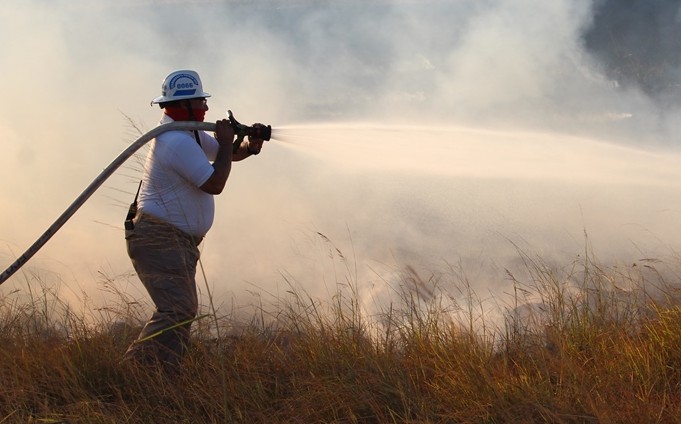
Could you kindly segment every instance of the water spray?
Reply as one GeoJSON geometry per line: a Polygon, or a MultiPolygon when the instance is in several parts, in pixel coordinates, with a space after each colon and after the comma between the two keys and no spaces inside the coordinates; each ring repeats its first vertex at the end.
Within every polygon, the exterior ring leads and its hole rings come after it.
{"type": "MultiPolygon", "coordinates": [[[[216,124],[209,122],[178,121],[160,125],[144,134],[122,152],[106,167],[56,220],[21,256],[0,275],[0,285],[8,279],[24,265],[29,261],[31,257],[41,249],[45,244],[73,215],[91,196],[123,163],[148,142],[164,132],[175,130],[191,130],[216,131],[216,124]]],[[[234,144],[237,148],[245,136],[252,136],[267,140],[271,139],[271,126],[257,125],[251,127],[241,124],[234,119],[232,112],[228,110],[228,115],[233,129],[237,138],[234,144]]]]}

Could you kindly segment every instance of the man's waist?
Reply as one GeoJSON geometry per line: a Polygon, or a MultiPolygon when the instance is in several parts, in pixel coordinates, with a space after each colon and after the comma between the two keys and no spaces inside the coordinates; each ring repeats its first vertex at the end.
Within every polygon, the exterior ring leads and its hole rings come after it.
{"type": "Polygon", "coordinates": [[[160,218],[141,210],[139,210],[134,220],[135,226],[143,222],[154,226],[165,227],[167,231],[172,232],[198,246],[200,244],[204,237],[203,235],[193,235],[186,232],[174,225],[160,218]]]}

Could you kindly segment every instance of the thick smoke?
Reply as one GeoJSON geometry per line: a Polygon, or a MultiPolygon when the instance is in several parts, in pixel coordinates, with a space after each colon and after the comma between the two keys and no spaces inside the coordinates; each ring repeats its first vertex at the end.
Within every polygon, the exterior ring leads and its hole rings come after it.
{"type": "MultiPolygon", "coordinates": [[[[235,165],[227,192],[218,199],[216,223],[202,249],[207,278],[218,294],[232,293],[238,302],[252,289],[278,295],[294,280],[314,294],[331,294],[348,273],[384,292],[387,275],[409,263],[427,271],[438,264],[459,262],[503,271],[518,244],[560,261],[583,249],[583,232],[612,259],[630,258],[632,231],[659,247],[672,247],[678,209],[674,156],[635,150],[676,144],[678,103],[675,93],[679,68],[678,3],[669,1],[510,0],[220,1],[18,1],[0,14],[0,35],[6,42],[0,61],[7,100],[0,104],[0,134],[4,142],[0,177],[7,182],[0,190],[5,212],[0,234],[6,246],[1,263],[8,266],[127,144],[157,123],[161,110],[148,106],[168,71],[186,67],[198,70],[211,97],[207,120],[219,119],[230,108],[240,121],[272,123],[276,136],[259,158],[235,165]]],[[[140,177],[139,162],[131,161],[86,204],[14,281],[65,281],[76,292],[98,293],[103,280],[126,281],[139,292],[122,239],[122,220],[140,177]]],[[[483,291],[504,283],[503,277],[485,275],[476,287],[483,291]]]]}
{"type": "Polygon", "coordinates": [[[657,101],[661,107],[678,106],[681,102],[681,0],[600,0],[595,3],[593,23],[584,36],[587,49],[596,56],[610,78],[623,87],[638,87],[657,101]]]}

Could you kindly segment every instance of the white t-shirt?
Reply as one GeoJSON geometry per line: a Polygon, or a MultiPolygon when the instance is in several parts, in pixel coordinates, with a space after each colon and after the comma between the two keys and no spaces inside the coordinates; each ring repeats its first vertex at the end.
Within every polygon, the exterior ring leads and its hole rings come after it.
{"type": "MultiPolygon", "coordinates": [[[[214,200],[212,195],[202,191],[199,187],[206,182],[213,172],[213,168],[210,162],[216,158],[219,146],[215,138],[203,131],[198,131],[201,147],[197,142],[192,131],[166,131],[155,138],[152,142],[146,159],[145,168],[139,199],[139,209],[146,213],[169,223],[188,234],[200,237],[204,237],[213,223],[214,215],[214,200]]],[[[173,122],[172,118],[164,114],[160,122],[162,124],[173,122]]]]}

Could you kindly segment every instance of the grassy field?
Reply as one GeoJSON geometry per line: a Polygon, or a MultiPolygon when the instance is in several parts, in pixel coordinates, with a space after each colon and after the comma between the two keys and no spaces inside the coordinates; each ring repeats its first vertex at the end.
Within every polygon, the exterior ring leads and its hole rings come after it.
{"type": "Polygon", "coordinates": [[[486,319],[478,297],[468,289],[468,281],[451,281],[405,268],[399,300],[371,316],[364,312],[351,280],[329,301],[317,300],[295,290],[275,308],[255,307],[252,316],[238,321],[208,307],[205,316],[195,322],[193,344],[182,374],[171,379],[147,369],[140,369],[118,362],[136,330],[118,322],[136,323],[141,316],[123,306],[129,303],[122,292],[117,318],[93,320],[59,302],[57,293],[33,281],[31,291],[4,293],[0,305],[0,423],[546,423],[681,423],[681,309],[677,300],[678,281],[669,267],[649,259],[627,267],[602,267],[586,256],[560,268],[548,266],[540,259],[521,254],[526,269],[522,279],[508,272],[507,283],[515,289],[507,306],[500,307],[499,320],[486,319]],[[460,284],[462,297],[454,300],[438,289],[443,285],[460,284]]]}

